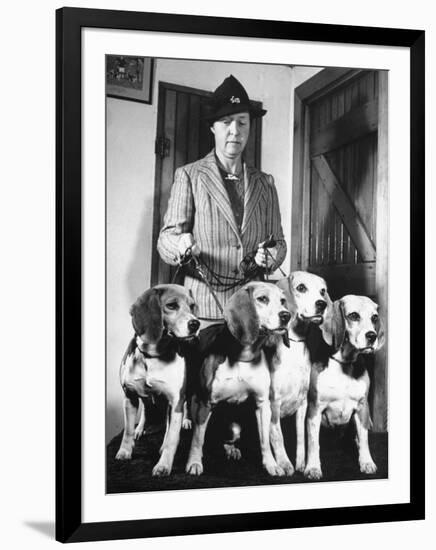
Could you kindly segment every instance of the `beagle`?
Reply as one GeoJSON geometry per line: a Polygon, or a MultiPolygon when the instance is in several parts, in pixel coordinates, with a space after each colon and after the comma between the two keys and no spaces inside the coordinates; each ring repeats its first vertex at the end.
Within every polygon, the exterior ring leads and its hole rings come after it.
{"type": "Polygon", "coordinates": [[[326,365],[314,364],[311,373],[307,418],[308,456],[304,475],[311,480],[318,480],[322,478],[319,447],[319,435],[321,423],[328,426],[345,425],[353,418],[356,429],[356,439],[360,471],[367,474],[375,473],[377,468],[372,459],[368,444],[368,429],[371,423],[368,402],[368,395],[370,382],[367,370],[358,359],[361,355],[372,354],[384,344],[384,329],[378,313],[378,305],[369,298],[362,296],[348,295],[333,303],[332,313],[324,324],[324,337],[333,350],[326,365]]]}
{"type": "Polygon", "coordinates": [[[117,460],[127,460],[131,458],[135,440],[142,432],[144,419],[141,412],[141,420],[135,433],[135,424],[140,401],[153,394],[163,394],[168,401],[167,428],[160,451],[161,455],[151,474],[155,476],[162,476],[170,474],[179,440],[185,397],[187,371],[184,357],[181,355],[180,345],[184,342],[192,341],[197,335],[200,323],[194,314],[195,304],[191,293],[179,284],[158,285],[142,294],[130,309],[135,335],[132,339],[122,360],[120,371],[120,381],[125,394],[124,403],[124,432],[120,448],[116,456],[117,460]]]}
{"type": "Polygon", "coordinates": [[[224,312],[225,323],[203,355],[200,371],[200,389],[195,393],[192,403],[193,435],[186,471],[192,475],[200,475],[203,471],[203,446],[207,426],[212,410],[219,402],[240,403],[246,400],[250,395],[254,397],[256,408],[256,418],[258,427],[263,466],[270,475],[283,475],[284,471],[277,463],[272,455],[269,439],[269,429],[271,417],[271,410],[269,397],[270,387],[270,373],[262,346],[269,333],[284,334],[291,317],[284,292],[273,284],[262,282],[251,282],[236,292],[225,305],[224,312]]]}
{"type": "Polygon", "coordinates": [[[283,290],[296,314],[289,324],[287,338],[277,337],[268,339],[264,347],[271,374],[271,414],[270,441],[277,463],[284,471],[286,475],[291,476],[294,472],[294,467],[287,454],[285,448],[280,419],[284,417],[296,414],[296,470],[303,472],[305,467],[305,422],[311,367],[311,361],[306,341],[306,337],[311,324],[321,325],[324,320],[330,300],[327,293],[326,283],[321,277],[304,271],[295,271],[290,276],[277,282],[277,286],[283,290]]]}

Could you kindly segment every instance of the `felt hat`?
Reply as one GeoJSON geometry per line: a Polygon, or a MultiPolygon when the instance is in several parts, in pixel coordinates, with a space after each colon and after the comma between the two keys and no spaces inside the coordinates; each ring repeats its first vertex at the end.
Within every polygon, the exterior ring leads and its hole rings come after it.
{"type": "Polygon", "coordinates": [[[267,111],[252,104],[245,89],[239,81],[233,75],[229,75],[213,93],[207,106],[207,112],[203,118],[211,124],[222,117],[228,115],[243,112],[248,112],[251,118],[256,118],[264,116],[267,111]]]}

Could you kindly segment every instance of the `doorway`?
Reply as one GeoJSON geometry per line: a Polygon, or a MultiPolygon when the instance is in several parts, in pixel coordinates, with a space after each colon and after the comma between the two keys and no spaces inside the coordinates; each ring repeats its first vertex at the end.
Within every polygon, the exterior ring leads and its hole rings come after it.
{"type": "MultiPolygon", "coordinates": [[[[326,278],[332,300],[347,294],[360,294],[369,296],[379,304],[381,313],[387,324],[388,280],[388,131],[387,107],[388,75],[386,71],[357,70],[329,68],[318,73],[295,89],[294,154],[291,252],[291,270],[307,270],[326,278]]],[[[387,430],[387,345],[376,354],[373,376],[371,405],[375,430],[383,431],[387,430]]]]}

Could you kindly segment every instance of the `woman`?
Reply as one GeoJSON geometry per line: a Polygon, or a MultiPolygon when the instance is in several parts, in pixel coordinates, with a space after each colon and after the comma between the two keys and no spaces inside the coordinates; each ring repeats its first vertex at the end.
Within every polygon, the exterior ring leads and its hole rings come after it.
{"type": "MultiPolygon", "coordinates": [[[[286,254],[277,195],[272,176],[268,175],[245,163],[242,155],[249,138],[251,120],[265,115],[266,111],[252,105],[246,91],[239,81],[231,74],[213,93],[207,120],[215,139],[215,148],[203,159],[176,169],[168,207],[158,241],[158,250],[163,260],[172,265],[177,265],[188,249],[199,259],[219,301],[223,305],[238,287],[238,283],[247,276],[243,261],[250,253],[258,269],[251,272],[258,278],[264,271],[273,272],[283,261],[286,254]],[[267,250],[273,255],[274,261],[262,245],[272,234],[277,245],[267,250]]],[[[198,306],[198,315],[203,321],[203,326],[222,318],[221,312],[205,282],[192,270],[185,275],[184,285],[191,289],[198,306]]]]}

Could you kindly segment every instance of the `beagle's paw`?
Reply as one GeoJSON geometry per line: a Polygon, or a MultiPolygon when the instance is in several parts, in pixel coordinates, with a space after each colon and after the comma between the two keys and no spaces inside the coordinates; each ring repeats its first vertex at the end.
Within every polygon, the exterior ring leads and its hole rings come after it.
{"type": "Polygon", "coordinates": [[[223,444],[224,450],[227,460],[233,460],[238,461],[241,459],[242,455],[240,449],[238,448],[233,444],[223,444]]]}
{"type": "Polygon", "coordinates": [[[203,466],[201,463],[197,462],[193,462],[193,463],[187,465],[186,468],[186,472],[191,475],[198,476],[202,474],[203,472],[203,466]]]}
{"type": "Polygon", "coordinates": [[[171,472],[171,467],[169,464],[165,463],[158,462],[155,466],[152,471],[152,476],[159,477],[168,476],[171,472]]]}
{"type": "Polygon", "coordinates": [[[366,462],[361,462],[360,465],[360,469],[361,473],[368,474],[372,474],[376,473],[377,469],[377,467],[373,461],[368,461],[366,462]]]}
{"type": "Polygon", "coordinates": [[[282,459],[284,460],[278,461],[278,466],[284,471],[284,475],[287,476],[291,476],[293,475],[295,471],[293,466],[290,460],[282,459]]]}
{"type": "Polygon", "coordinates": [[[303,460],[297,460],[296,463],[295,470],[299,472],[304,472],[305,468],[305,461],[303,460]]]}
{"type": "Polygon", "coordinates": [[[191,430],[192,428],[192,421],[190,419],[184,418],[182,422],[182,428],[185,430],[191,430]]]}
{"type": "Polygon", "coordinates": [[[321,469],[318,467],[306,467],[304,471],[304,475],[307,479],[312,480],[318,480],[322,479],[323,475],[321,469]]]}
{"type": "Polygon", "coordinates": [[[144,427],[138,425],[135,429],[134,434],[134,438],[135,440],[139,440],[142,436],[144,433],[144,427]]]}
{"type": "Polygon", "coordinates": [[[124,460],[130,460],[132,457],[132,450],[130,450],[130,451],[124,448],[120,448],[117,454],[116,455],[115,459],[123,461],[124,460]]]}
{"type": "Polygon", "coordinates": [[[265,463],[264,462],[264,467],[267,471],[269,475],[281,477],[285,475],[285,471],[274,461],[271,462],[265,463]]]}

